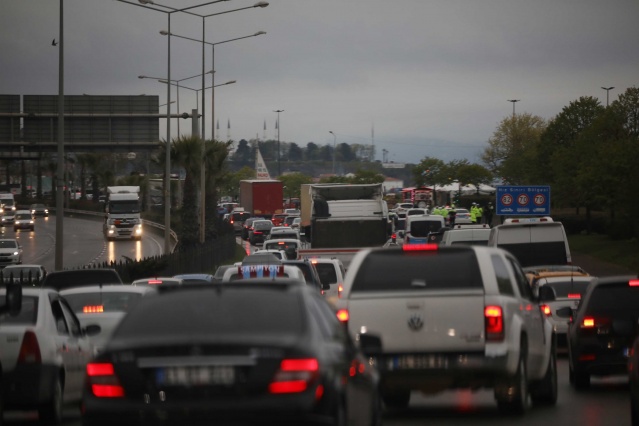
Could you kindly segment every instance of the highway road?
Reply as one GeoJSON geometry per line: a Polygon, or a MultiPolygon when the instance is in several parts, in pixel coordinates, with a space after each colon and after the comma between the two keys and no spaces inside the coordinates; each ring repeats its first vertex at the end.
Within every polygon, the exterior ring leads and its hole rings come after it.
{"type": "MultiPolygon", "coordinates": [[[[129,241],[123,240],[107,242],[102,234],[102,221],[83,218],[65,217],[63,228],[64,232],[63,243],[63,264],[65,269],[72,269],[107,262],[125,260],[125,256],[135,260],[163,254],[164,238],[157,234],[149,232],[144,233],[142,241],[129,241]]],[[[42,264],[49,271],[55,271],[55,259],[56,219],[53,215],[47,218],[37,217],[34,232],[19,230],[15,232],[12,226],[1,227],[1,238],[16,238],[23,249],[23,264],[42,264]]]]}
{"type": "MultiPolygon", "coordinates": [[[[383,417],[383,426],[414,426],[421,425],[438,426],[442,425],[533,426],[545,426],[549,424],[569,425],[604,426],[612,425],[619,426],[630,425],[630,407],[627,377],[619,376],[604,378],[593,378],[591,389],[575,391],[568,382],[568,360],[564,357],[560,357],[558,363],[559,395],[557,405],[552,407],[534,407],[522,416],[505,416],[498,411],[492,392],[488,390],[468,391],[449,391],[431,396],[422,395],[416,392],[412,393],[410,406],[406,409],[385,411],[383,417]]],[[[7,412],[5,416],[6,425],[26,426],[36,424],[37,412],[7,412]]],[[[81,422],[79,408],[70,406],[65,409],[63,426],[79,426],[81,422]]]]}

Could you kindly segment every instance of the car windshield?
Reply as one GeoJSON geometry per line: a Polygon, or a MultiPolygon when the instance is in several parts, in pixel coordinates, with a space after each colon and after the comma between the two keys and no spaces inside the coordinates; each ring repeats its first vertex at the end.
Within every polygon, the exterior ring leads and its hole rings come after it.
{"type": "Polygon", "coordinates": [[[17,248],[17,242],[13,240],[0,240],[0,248],[17,248]]]}

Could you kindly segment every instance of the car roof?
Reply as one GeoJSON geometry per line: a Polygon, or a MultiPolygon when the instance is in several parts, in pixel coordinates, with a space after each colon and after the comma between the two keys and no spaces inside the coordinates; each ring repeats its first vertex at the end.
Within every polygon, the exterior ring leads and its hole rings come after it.
{"type": "Polygon", "coordinates": [[[143,294],[152,291],[156,288],[152,286],[136,286],[129,284],[120,284],[118,285],[109,285],[103,286],[97,285],[64,289],[58,292],[62,295],[80,294],[101,292],[104,293],[123,292],[138,293],[143,294]]]}
{"type": "Polygon", "coordinates": [[[98,268],[96,269],[80,269],[59,271],[55,271],[48,273],[42,282],[40,287],[51,287],[60,290],[73,287],[101,284],[107,285],[124,283],[115,269],[105,268],[98,268]]]}
{"type": "Polygon", "coordinates": [[[135,286],[138,285],[146,285],[144,284],[153,285],[183,285],[183,280],[179,278],[169,277],[148,277],[146,278],[139,279],[132,281],[131,285],[135,286]]]}

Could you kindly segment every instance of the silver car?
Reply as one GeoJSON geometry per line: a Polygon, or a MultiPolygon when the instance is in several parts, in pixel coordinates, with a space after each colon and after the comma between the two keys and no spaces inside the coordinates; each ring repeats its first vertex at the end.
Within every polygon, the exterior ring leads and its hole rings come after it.
{"type": "MultiPolygon", "coordinates": [[[[0,353],[0,362],[2,370],[0,417],[3,409],[38,410],[40,419],[43,424],[60,424],[62,417],[63,403],[79,403],[81,399],[86,365],[93,355],[93,347],[89,336],[100,332],[99,327],[83,328],[70,306],[55,290],[27,287],[22,289],[22,302],[20,312],[15,316],[6,315],[0,319],[0,339],[2,343],[0,353]]],[[[5,304],[6,290],[0,289],[0,305],[5,304]]]]}

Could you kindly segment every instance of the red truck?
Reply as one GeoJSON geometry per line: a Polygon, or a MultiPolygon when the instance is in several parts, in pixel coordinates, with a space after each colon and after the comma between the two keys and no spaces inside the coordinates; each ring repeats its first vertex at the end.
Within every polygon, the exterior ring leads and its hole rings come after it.
{"type": "Polygon", "coordinates": [[[275,214],[279,214],[283,213],[283,182],[276,180],[240,180],[240,205],[253,216],[262,217],[269,219],[275,214]]]}

